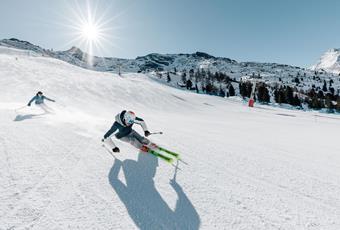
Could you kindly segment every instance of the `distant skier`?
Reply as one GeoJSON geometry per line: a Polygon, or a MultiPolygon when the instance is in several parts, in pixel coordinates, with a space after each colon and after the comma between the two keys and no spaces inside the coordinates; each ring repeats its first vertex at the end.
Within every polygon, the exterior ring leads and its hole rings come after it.
{"type": "Polygon", "coordinates": [[[27,105],[27,106],[31,106],[31,103],[34,102],[35,102],[35,104],[41,108],[47,113],[51,112],[50,111],[50,107],[49,109],[44,102],[45,99],[49,101],[55,102],[55,100],[49,98],[43,95],[43,94],[40,90],[29,102],[27,105]]]}
{"type": "Polygon", "coordinates": [[[129,143],[138,149],[147,152],[151,143],[147,138],[150,134],[144,120],[136,116],[134,112],[125,110],[120,113],[116,115],[115,120],[111,128],[107,131],[102,140],[103,143],[108,142],[111,146],[113,152],[120,152],[119,148],[114,144],[110,136],[115,133],[115,137],[118,139],[129,143]],[[132,129],[133,124],[139,124],[143,128],[145,138],[132,129]]]}

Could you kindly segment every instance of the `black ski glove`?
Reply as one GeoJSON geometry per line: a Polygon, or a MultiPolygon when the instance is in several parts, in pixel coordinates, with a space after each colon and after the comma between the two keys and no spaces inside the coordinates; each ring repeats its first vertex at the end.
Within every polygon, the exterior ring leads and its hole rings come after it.
{"type": "Polygon", "coordinates": [[[28,105],[27,103],[27,106],[31,106],[30,102],[28,105]]]}
{"type": "Polygon", "coordinates": [[[114,152],[120,152],[120,149],[117,147],[116,147],[111,150],[114,152]]]}
{"type": "Polygon", "coordinates": [[[152,134],[148,131],[145,131],[144,134],[146,137],[150,136],[152,134]]]}

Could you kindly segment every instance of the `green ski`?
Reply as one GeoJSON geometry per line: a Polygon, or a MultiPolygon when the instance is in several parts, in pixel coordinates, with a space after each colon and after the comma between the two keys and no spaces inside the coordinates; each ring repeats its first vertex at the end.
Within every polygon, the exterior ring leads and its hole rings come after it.
{"type": "Polygon", "coordinates": [[[149,149],[148,152],[149,153],[153,155],[162,159],[171,164],[173,163],[173,158],[168,157],[164,155],[153,150],[149,149]]]}
{"type": "Polygon", "coordinates": [[[162,147],[159,147],[158,145],[158,149],[164,152],[173,156],[178,159],[180,158],[179,154],[166,149],[162,147]]]}

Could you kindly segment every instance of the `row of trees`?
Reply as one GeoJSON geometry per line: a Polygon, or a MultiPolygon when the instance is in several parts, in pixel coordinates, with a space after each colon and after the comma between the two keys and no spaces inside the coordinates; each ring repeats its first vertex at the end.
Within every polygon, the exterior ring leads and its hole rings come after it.
{"type": "Polygon", "coordinates": [[[258,83],[256,86],[255,95],[251,95],[252,93],[253,87],[253,83],[252,83],[249,81],[242,82],[242,80],[239,84],[240,95],[244,98],[246,97],[250,98],[251,96],[256,100],[257,100],[262,103],[269,103],[270,101],[270,94],[268,89],[265,83],[258,83]]]}
{"type": "MultiPolygon", "coordinates": [[[[262,103],[269,103],[271,100],[271,95],[274,102],[281,104],[289,104],[296,107],[302,107],[303,103],[307,104],[309,108],[318,110],[326,108],[328,112],[333,112],[335,111],[340,112],[340,94],[335,94],[334,90],[329,90],[325,92],[323,89],[315,89],[313,88],[307,91],[302,90],[298,91],[297,88],[289,86],[276,86],[272,87],[267,85],[264,83],[257,83],[256,88],[255,95],[253,95],[254,99],[262,103]]],[[[247,98],[251,97],[252,90],[253,84],[249,81],[244,82],[239,83],[240,94],[243,98],[247,97],[247,98]]]]}
{"type": "Polygon", "coordinates": [[[281,103],[289,104],[293,106],[296,106],[301,107],[301,101],[297,93],[295,92],[294,91],[292,87],[288,86],[279,86],[281,87],[276,87],[274,91],[274,99],[276,103],[283,104],[281,103]]]}
{"type": "MultiPolygon", "coordinates": [[[[281,104],[289,104],[296,107],[302,107],[302,104],[306,104],[310,109],[322,109],[326,108],[330,113],[335,111],[340,112],[340,98],[339,91],[337,95],[332,85],[334,83],[332,79],[328,83],[324,80],[322,88],[313,85],[311,89],[306,91],[296,89],[298,88],[287,85],[280,85],[270,86],[263,82],[257,83],[255,92],[254,99],[261,103],[269,103],[272,101],[281,104]]],[[[178,85],[189,90],[194,90],[198,93],[202,93],[224,97],[233,96],[236,94],[232,82],[236,82],[236,80],[231,78],[226,74],[221,72],[217,72],[213,73],[204,69],[191,69],[187,71],[184,70],[181,74],[181,79],[178,85]]],[[[239,91],[241,96],[249,98],[251,96],[253,85],[250,81],[239,82],[239,91]]],[[[166,74],[167,82],[172,82],[170,71],[166,74]]],[[[299,77],[293,78],[293,82],[300,83],[299,77]]],[[[171,74],[178,74],[177,70],[171,74]]],[[[161,73],[159,77],[163,77],[161,73]]]]}
{"type": "Polygon", "coordinates": [[[315,109],[321,109],[326,108],[330,112],[334,112],[334,110],[340,112],[340,95],[336,94],[334,94],[334,90],[326,92],[325,94],[323,90],[320,90],[316,91],[313,87],[312,89],[307,92],[308,97],[304,100],[309,106],[310,108],[315,109]]]}
{"type": "MultiPolygon", "coordinates": [[[[191,69],[188,71],[184,70],[181,74],[181,81],[177,84],[181,87],[185,88],[189,90],[194,90],[198,93],[202,93],[224,97],[235,96],[235,89],[231,83],[236,81],[232,79],[226,74],[221,72],[217,72],[213,73],[204,69],[199,69],[195,70],[191,69]]],[[[172,81],[171,75],[170,71],[166,75],[167,79],[166,79],[168,83],[172,81]]],[[[172,73],[173,74],[177,74],[177,70],[172,73]]]]}

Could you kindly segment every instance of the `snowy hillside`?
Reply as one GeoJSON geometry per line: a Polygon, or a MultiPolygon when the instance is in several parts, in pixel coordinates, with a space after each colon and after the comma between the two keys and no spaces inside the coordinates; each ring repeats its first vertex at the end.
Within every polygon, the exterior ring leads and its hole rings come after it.
{"type": "Polygon", "coordinates": [[[227,58],[215,57],[205,53],[199,52],[191,54],[151,54],[133,59],[125,59],[106,57],[91,57],[75,46],[65,51],[59,51],[47,50],[27,42],[12,38],[0,40],[0,47],[7,47],[24,50],[31,56],[39,56],[55,58],[83,68],[97,71],[115,73],[144,73],[157,79],[161,82],[169,86],[185,89],[201,94],[206,94],[224,97],[236,95],[245,98],[249,98],[252,86],[247,83],[248,79],[259,79],[261,83],[256,86],[256,93],[255,97],[259,102],[274,105],[288,104],[297,108],[307,110],[305,109],[325,110],[331,113],[335,111],[340,113],[340,77],[336,74],[327,72],[322,69],[318,70],[311,70],[298,67],[274,63],[240,62],[227,58]],[[246,91],[242,90],[239,82],[245,82],[248,86],[246,91]],[[298,97],[293,99],[294,95],[298,97]]]}
{"type": "Polygon", "coordinates": [[[307,112],[291,111],[261,106],[251,109],[238,100],[196,94],[165,86],[142,74],[127,74],[122,77],[114,74],[90,71],[52,58],[32,56],[25,51],[6,48],[0,48],[0,229],[220,229],[317,229],[336,230],[340,228],[340,160],[337,134],[340,121],[338,117],[307,112]],[[116,114],[123,109],[133,110],[146,121],[150,131],[163,131],[164,135],[155,135],[150,138],[155,143],[181,153],[186,164],[179,162],[178,169],[152,156],[140,153],[128,144],[116,141],[122,152],[113,157],[101,145],[100,140],[112,123],[116,114]],[[25,107],[28,101],[39,89],[57,102],[46,104],[55,111],[45,115],[35,106],[25,107]]]}
{"type": "Polygon", "coordinates": [[[321,69],[326,71],[338,74],[340,74],[340,49],[330,49],[323,55],[322,56],[319,61],[316,65],[312,66],[311,70],[321,70],[321,69]]]}
{"type": "Polygon", "coordinates": [[[299,67],[281,64],[273,63],[243,62],[238,62],[229,58],[219,57],[215,57],[202,52],[198,52],[191,54],[159,54],[155,53],[133,59],[125,59],[106,57],[92,57],[93,66],[89,66],[87,63],[87,57],[88,55],[78,48],[74,47],[65,51],[57,51],[47,50],[28,42],[15,39],[4,39],[0,41],[0,45],[21,49],[30,50],[45,56],[50,56],[78,66],[99,71],[118,72],[120,67],[123,72],[136,72],[163,71],[173,71],[175,67],[179,71],[204,68],[214,72],[218,71],[227,73],[232,78],[239,78],[245,75],[260,74],[263,76],[271,76],[275,75],[281,77],[295,76],[298,72],[301,73],[312,74],[312,71],[299,67]]]}
{"type": "Polygon", "coordinates": [[[92,65],[88,65],[88,55],[78,48],[74,47],[65,51],[57,51],[47,50],[28,42],[13,38],[0,40],[0,47],[7,47],[25,50],[32,56],[43,56],[56,58],[77,66],[88,69],[104,72],[118,73],[119,69],[123,73],[136,73],[140,72],[147,73],[153,73],[157,72],[163,74],[177,72],[178,77],[173,77],[178,80],[183,73],[189,74],[190,70],[196,72],[203,69],[212,73],[219,72],[226,74],[231,79],[238,81],[245,76],[261,78],[265,82],[270,85],[282,85],[296,87],[296,91],[303,90],[309,90],[313,88],[321,88],[325,80],[328,84],[332,80],[332,86],[336,92],[340,91],[339,78],[338,74],[325,72],[321,65],[330,65],[336,58],[337,51],[335,48],[331,53],[325,55],[324,61],[320,62],[321,64],[316,65],[313,70],[283,64],[271,63],[247,62],[238,62],[229,58],[215,57],[205,53],[199,52],[191,54],[159,54],[155,53],[133,59],[126,59],[107,57],[90,57],[92,65]],[[296,78],[300,78],[298,83],[296,78]]]}

